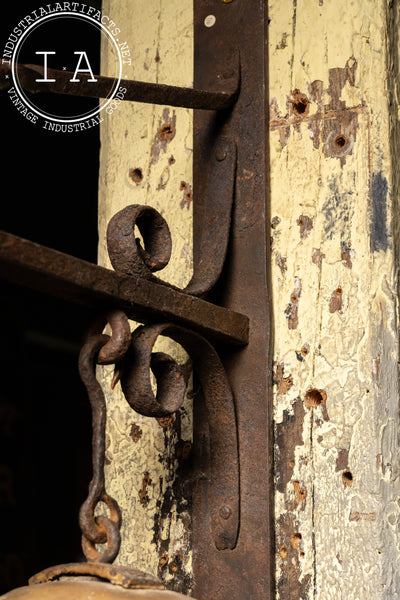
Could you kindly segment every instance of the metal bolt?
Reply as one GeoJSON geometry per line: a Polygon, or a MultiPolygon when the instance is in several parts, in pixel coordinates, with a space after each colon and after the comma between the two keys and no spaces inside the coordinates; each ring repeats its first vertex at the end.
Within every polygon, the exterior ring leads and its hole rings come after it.
{"type": "Polygon", "coordinates": [[[205,18],[204,23],[206,27],[210,28],[214,26],[216,22],[216,18],[215,15],[211,15],[211,14],[205,18]]]}
{"type": "Polygon", "coordinates": [[[228,506],[222,506],[219,512],[221,518],[225,520],[230,519],[228,518],[232,515],[232,511],[230,507],[228,506]]]}
{"type": "Polygon", "coordinates": [[[227,155],[227,151],[226,147],[222,146],[218,146],[216,150],[215,155],[217,161],[222,161],[226,159],[227,155]]]}

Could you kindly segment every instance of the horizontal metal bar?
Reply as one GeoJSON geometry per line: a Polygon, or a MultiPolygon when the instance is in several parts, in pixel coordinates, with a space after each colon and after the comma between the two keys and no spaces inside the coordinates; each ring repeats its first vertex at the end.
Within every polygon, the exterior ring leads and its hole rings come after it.
{"type": "MultiPolygon", "coordinates": [[[[238,94],[239,84],[239,76],[237,74],[230,78],[217,81],[217,85],[223,85],[224,89],[214,91],[181,87],[131,80],[121,80],[121,87],[126,89],[122,100],[190,108],[194,109],[221,110],[231,107],[235,102],[238,94]]],[[[80,82],[71,82],[74,76],[72,72],[62,71],[48,68],[46,74],[47,79],[55,79],[54,82],[37,82],[38,74],[41,78],[45,77],[43,67],[36,65],[27,65],[17,64],[17,68],[19,85],[25,90],[32,93],[53,93],[85,97],[102,98],[108,97],[115,84],[115,78],[95,75],[96,82],[90,81],[91,75],[87,73],[79,73],[80,82]]],[[[13,83],[11,65],[3,64],[0,68],[0,89],[9,89],[13,83]]]]}
{"type": "Polygon", "coordinates": [[[107,269],[5,232],[0,231],[0,277],[32,289],[100,310],[111,307],[123,309],[129,318],[145,323],[154,322],[158,320],[169,321],[197,331],[212,341],[239,346],[247,344],[248,340],[249,321],[246,316],[213,304],[164,285],[133,276],[121,275],[107,269]]]}

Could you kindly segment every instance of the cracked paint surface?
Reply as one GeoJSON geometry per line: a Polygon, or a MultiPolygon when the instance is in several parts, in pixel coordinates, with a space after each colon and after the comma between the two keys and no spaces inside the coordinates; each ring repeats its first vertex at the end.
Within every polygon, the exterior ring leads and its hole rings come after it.
{"type": "MultiPolygon", "coordinates": [[[[97,369],[106,394],[108,415],[107,436],[108,441],[106,474],[108,491],[119,502],[123,517],[121,550],[116,563],[135,567],[158,576],[173,590],[188,594],[192,588],[190,494],[183,484],[190,455],[192,436],[192,418],[190,385],[183,408],[175,415],[166,419],[150,419],[137,414],[126,404],[119,383],[113,393],[110,389],[111,368],[106,367],[97,369]]],[[[191,192],[192,170],[192,113],[185,109],[125,102],[102,124],[99,211],[99,263],[110,268],[105,241],[106,227],[109,220],[117,211],[130,204],[149,204],[164,216],[170,228],[173,244],[172,256],[169,264],[158,276],[179,287],[184,287],[190,281],[192,266],[192,215],[191,196],[182,207],[181,181],[186,181],[187,193],[191,192]]],[[[152,0],[148,2],[137,0],[104,0],[102,10],[122,28],[132,53],[132,65],[125,74],[131,79],[187,86],[192,86],[193,38],[192,2],[188,0],[152,0]]],[[[186,363],[185,371],[190,381],[191,366],[184,351],[174,343],[165,338],[157,344],[156,350],[168,353],[181,363],[186,363]]],[[[107,75],[107,64],[114,59],[102,52],[102,72],[107,75]]]]}
{"type": "MultiPolygon", "coordinates": [[[[400,156],[398,101],[400,7],[386,0],[360,2],[311,0],[270,0],[269,15],[272,282],[275,329],[275,389],[274,410],[276,445],[276,593],[278,600],[358,600],[362,597],[387,600],[400,597],[400,457],[398,449],[397,291],[396,272],[399,262],[399,208],[400,174],[392,166],[391,157],[400,156]]],[[[110,414],[107,455],[109,490],[120,502],[124,518],[122,550],[118,561],[160,574],[174,589],[191,590],[190,506],[178,474],[185,472],[191,440],[190,398],[175,422],[147,419],[128,410],[119,392],[107,394],[110,414]]],[[[181,287],[189,280],[191,267],[192,148],[190,111],[129,103],[103,124],[100,207],[100,263],[109,266],[105,251],[105,227],[111,215],[127,204],[136,202],[154,205],[166,218],[172,230],[174,257],[161,276],[181,287]]],[[[182,85],[192,84],[192,4],[183,0],[149,2],[108,0],[103,9],[130,30],[133,61],[132,78],[182,85]]],[[[107,367],[100,371],[107,391],[111,375],[107,367]]]]}
{"type": "Polygon", "coordinates": [[[356,600],[367,598],[391,600],[400,596],[400,470],[398,406],[397,243],[397,197],[400,178],[391,159],[399,150],[398,84],[399,76],[398,44],[399,6],[382,0],[362,2],[302,0],[269,1],[271,196],[272,275],[275,328],[275,388],[276,491],[275,498],[277,599],[284,600],[356,600]],[[389,121],[397,135],[390,138],[389,121]],[[388,86],[391,91],[392,105],[388,105],[388,86]]]}

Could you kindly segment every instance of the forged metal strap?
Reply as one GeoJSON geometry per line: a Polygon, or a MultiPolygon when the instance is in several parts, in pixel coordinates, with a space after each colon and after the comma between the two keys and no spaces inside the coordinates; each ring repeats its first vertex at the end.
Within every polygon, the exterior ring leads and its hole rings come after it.
{"type": "Polygon", "coordinates": [[[209,160],[210,170],[206,196],[203,201],[204,206],[201,226],[198,225],[199,232],[198,251],[194,258],[194,270],[193,277],[184,291],[195,296],[200,296],[210,291],[217,282],[221,274],[226,259],[231,223],[231,218],[235,186],[237,154],[236,144],[229,138],[220,136],[217,140],[209,160]]]}
{"type": "Polygon", "coordinates": [[[168,225],[162,216],[153,207],[142,205],[130,205],[115,214],[108,223],[107,232],[107,246],[110,260],[114,269],[118,272],[130,275],[136,275],[157,280],[152,276],[153,272],[161,270],[168,264],[171,254],[172,242],[168,225]],[[136,236],[135,226],[139,229],[144,241],[144,249],[136,236]]]}
{"type": "Polygon", "coordinates": [[[201,383],[207,409],[210,434],[210,472],[209,499],[212,533],[215,545],[218,550],[234,549],[238,538],[240,508],[239,503],[239,473],[236,417],[233,396],[224,368],[214,348],[203,338],[197,334],[172,324],[158,324],[138,328],[132,336],[132,345],[125,359],[121,379],[122,388],[128,402],[133,409],[146,416],[159,417],[167,416],[178,409],[183,403],[185,388],[183,373],[172,358],[162,353],[151,354],[154,344],[159,335],[170,337],[182,346],[190,354],[201,383]],[[157,380],[157,393],[155,397],[151,385],[150,370],[152,370],[157,380]]]}
{"type": "Polygon", "coordinates": [[[79,370],[81,378],[85,385],[88,393],[92,409],[92,426],[93,430],[92,447],[93,476],[90,483],[88,497],[81,507],[79,515],[79,521],[82,532],[82,548],[88,561],[111,562],[116,558],[120,547],[120,539],[121,515],[117,502],[106,493],[104,477],[105,443],[106,408],[104,394],[95,374],[97,356],[99,351],[109,340],[109,336],[98,335],[90,337],[86,344],[82,348],[79,359],[79,370]],[[98,502],[105,502],[110,512],[110,517],[95,516],[95,510],[98,502]],[[98,543],[107,543],[106,549],[101,555],[94,545],[98,543]]]}
{"type": "MultiPolygon", "coordinates": [[[[161,324],[138,328],[132,336],[131,345],[127,353],[127,318],[121,311],[107,315],[113,330],[113,338],[101,334],[91,335],[81,351],[79,362],[80,375],[87,388],[92,408],[93,436],[93,477],[89,487],[89,494],[80,511],[80,524],[83,535],[82,547],[88,561],[112,562],[119,552],[121,517],[118,503],[106,493],[104,476],[106,408],[104,394],[95,374],[96,363],[105,348],[109,348],[112,355],[122,366],[121,384],[125,397],[132,408],[144,416],[157,417],[168,416],[180,408],[184,399],[186,386],[182,370],[171,357],[163,353],[151,353],[158,335],[168,336],[180,344],[190,354],[201,383],[207,409],[210,434],[210,475],[209,498],[212,536],[217,550],[234,549],[238,538],[239,522],[239,473],[236,417],[233,396],[222,364],[216,352],[209,342],[199,335],[172,324],[161,324]],[[105,502],[110,512],[110,517],[94,516],[98,502],[105,502]],[[157,380],[157,395],[153,393],[150,376],[152,370],[157,380]],[[107,542],[107,547],[101,555],[97,550],[95,544],[107,542]]],[[[98,322],[92,330],[98,331],[101,326],[98,322]]],[[[109,360],[103,362],[116,362],[109,360]]]]}
{"type": "MultiPolygon", "coordinates": [[[[224,265],[228,247],[235,182],[236,164],[236,144],[228,138],[221,137],[212,152],[208,190],[205,203],[199,248],[195,263],[194,274],[187,287],[183,291],[191,295],[200,296],[210,291],[219,279],[224,265]]],[[[111,263],[117,273],[139,276],[170,287],[175,287],[154,276],[153,273],[162,269],[169,263],[172,247],[172,242],[168,225],[162,216],[151,206],[141,205],[129,205],[114,215],[109,222],[107,230],[107,247],[111,263]],[[144,246],[136,236],[136,226],[142,235],[144,246]]]]}
{"type": "MultiPolygon", "coordinates": [[[[236,72],[234,75],[216,82],[223,89],[217,90],[207,90],[187,88],[132,80],[122,80],[121,85],[125,90],[123,100],[182,107],[195,109],[218,110],[223,110],[232,106],[237,98],[239,85],[239,76],[236,72]]],[[[29,65],[17,64],[19,85],[27,91],[34,93],[42,92],[98,98],[107,98],[115,82],[115,78],[95,75],[96,82],[89,81],[89,75],[85,73],[80,73],[80,80],[78,85],[72,81],[74,74],[70,72],[47,68],[47,78],[56,80],[50,83],[37,81],[38,75],[43,79],[44,73],[44,67],[37,65],[29,65]]],[[[11,70],[9,65],[0,65],[1,84],[0,89],[6,89],[11,87],[12,79],[5,80],[6,75],[11,76],[11,70]]]]}
{"type": "Polygon", "coordinates": [[[122,309],[130,318],[144,323],[162,319],[173,321],[191,329],[196,330],[208,338],[220,343],[241,347],[249,342],[249,319],[243,314],[221,307],[168,286],[133,276],[124,275],[21,238],[9,233],[0,231],[0,277],[32,289],[76,303],[86,305],[97,311],[102,307],[107,308],[111,306],[122,309]]]}
{"type": "Polygon", "coordinates": [[[123,358],[129,348],[131,339],[131,332],[128,319],[125,313],[120,310],[114,310],[108,312],[93,323],[87,334],[87,338],[91,335],[98,335],[102,333],[106,324],[109,323],[112,331],[111,338],[100,348],[97,358],[97,364],[112,364],[116,363],[123,358]]]}

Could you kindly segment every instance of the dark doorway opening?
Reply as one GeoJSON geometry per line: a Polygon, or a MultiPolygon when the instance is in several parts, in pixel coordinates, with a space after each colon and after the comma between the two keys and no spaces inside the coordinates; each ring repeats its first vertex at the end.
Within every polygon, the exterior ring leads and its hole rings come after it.
{"type": "MultiPolygon", "coordinates": [[[[2,370],[2,383],[0,387],[0,518],[2,525],[0,540],[0,594],[27,583],[29,577],[45,567],[81,559],[78,510],[86,495],[91,475],[91,418],[89,404],[84,387],[79,379],[77,363],[82,338],[91,316],[86,309],[1,281],[0,304],[2,317],[0,362],[2,370]]],[[[1,164],[3,194],[0,215],[0,228],[9,232],[92,262],[97,262],[97,208],[99,137],[99,127],[76,133],[64,134],[47,131],[27,121],[12,105],[5,91],[0,93],[0,111],[2,123],[1,164]]],[[[4,45],[13,29],[24,16],[41,5],[37,2],[21,1],[7,4],[0,27],[0,43],[4,45]]],[[[100,52],[100,35],[93,42],[99,60],[100,52]]],[[[99,8],[100,2],[86,2],[99,8]]]]}

